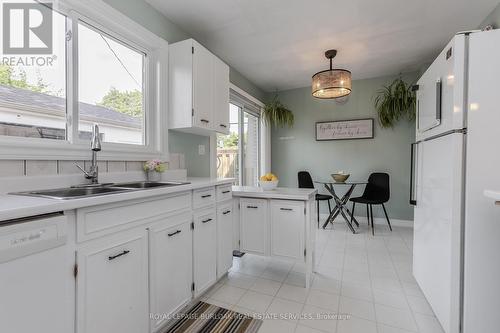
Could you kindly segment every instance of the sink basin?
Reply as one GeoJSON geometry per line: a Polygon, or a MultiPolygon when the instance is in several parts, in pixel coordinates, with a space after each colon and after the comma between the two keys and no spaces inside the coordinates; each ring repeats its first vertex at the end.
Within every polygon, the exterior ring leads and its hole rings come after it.
{"type": "Polygon", "coordinates": [[[137,182],[131,182],[127,183],[113,184],[113,187],[116,188],[138,189],[145,189],[161,187],[167,187],[185,185],[190,183],[186,182],[159,182],[143,181],[139,181],[137,182]]]}
{"type": "Polygon", "coordinates": [[[144,190],[154,188],[176,186],[190,184],[186,182],[160,182],[139,181],[133,182],[114,184],[110,183],[94,185],[80,185],[67,188],[44,190],[21,192],[10,194],[18,195],[42,197],[54,199],[59,199],[64,200],[98,196],[123,192],[138,190],[144,190]]]}
{"type": "Polygon", "coordinates": [[[12,194],[29,196],[33,196],[49,198],[56,199],[73,199],[85,197],[90,197],[123,192],[130,191],[130,189],[122,188],[108,187],[102,186],[104,187],[94,187],[68,188],[56,189],[44,190],[13,193],[12,194]]]}

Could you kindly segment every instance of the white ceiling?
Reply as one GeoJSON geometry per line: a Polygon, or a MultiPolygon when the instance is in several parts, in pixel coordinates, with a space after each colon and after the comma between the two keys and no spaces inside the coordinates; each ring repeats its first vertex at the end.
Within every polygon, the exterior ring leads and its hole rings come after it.
{"type": "Polygon", "coordinates": [[[498,0],[283,0],[145,0],[167,17],[254,83],[265,91],[281,90],[309,86],[313,73],[328,68],[328,62],[323,54],[326,49],[336,48],[339,52],[333,65],[351,70],[355,79],[377,77],[416,70],[433,59],[457,31],[475,29],[497,4],[498,0]]]}

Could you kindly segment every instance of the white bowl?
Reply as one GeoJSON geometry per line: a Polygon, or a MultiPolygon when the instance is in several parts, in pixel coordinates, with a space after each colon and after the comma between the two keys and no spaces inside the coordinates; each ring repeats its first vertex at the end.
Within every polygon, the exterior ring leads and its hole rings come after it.
{"type": "Polygon", "coordinates": [[[273,181],[264,181],[260,180],[259,183],[260,187],[265,191],[269,191],[274,189],[277,188],[279,180],[273,181]]]}

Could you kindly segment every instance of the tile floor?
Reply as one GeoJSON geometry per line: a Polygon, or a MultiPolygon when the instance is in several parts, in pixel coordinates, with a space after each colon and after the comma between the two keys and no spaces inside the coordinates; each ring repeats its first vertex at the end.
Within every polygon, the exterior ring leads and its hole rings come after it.
{"type": "Polygon", "coordinates": [[[352,235],[343,224],[337,223],[329,230],[318,230],[316,247],[317,255],[316,270],[310,290],[304,289],[305,277],[302,264],[289,262],[246,254],[241,258],[235,258],[233,266],[227,277],[218,283],[202,297],[204,301],[246,314],[260,314],[264,321],[259,333],[277,333],[284,332],[309,333],[318,332],[341,333],[439,333],[443,332],[431,309],[412,276],[411,270],[412,260],[412,228],[395,227],[391,234],[386,226],[376,226],[376,233],[373,237],[365,224],[360,227],[359,234],[352,235]],[[333,319],[332,315],[344,315],[333,319]]]}

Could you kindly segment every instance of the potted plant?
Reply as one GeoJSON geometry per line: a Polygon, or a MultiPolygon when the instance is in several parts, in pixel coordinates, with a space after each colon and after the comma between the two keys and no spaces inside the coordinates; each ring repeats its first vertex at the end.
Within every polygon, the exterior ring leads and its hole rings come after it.
{"type": "Polygon", "coordinates": [[[393,81],[393,82],[379,90],[377,95],[375,98],[375,107],[377,111],[380,125],[384,128],[392,128],[400,119],[405,118],[410,121],[415,120],[416,110],[416,94],[412,89],[412,85],[408,84],[399,77],[393,81]]]}
{"type": "Polygon", "coordinates": [[[286,127],[284,126],[292,127],[294,123],[294,116],[291,110],[287,109],[279,100],[277,94],[271,101],[265,104],[263,111],[263,118],[268,125],[276,127],[286,127]]]}
{"type": "Polygon", "coordinates": [[[143,167],[147,175],[147,180],[150,181],[160,181],[161,179],[161,173],[162,173],[167,170],[166,164],[165,162],[158,160],[150,160],[145,163],[143,167]]]}

